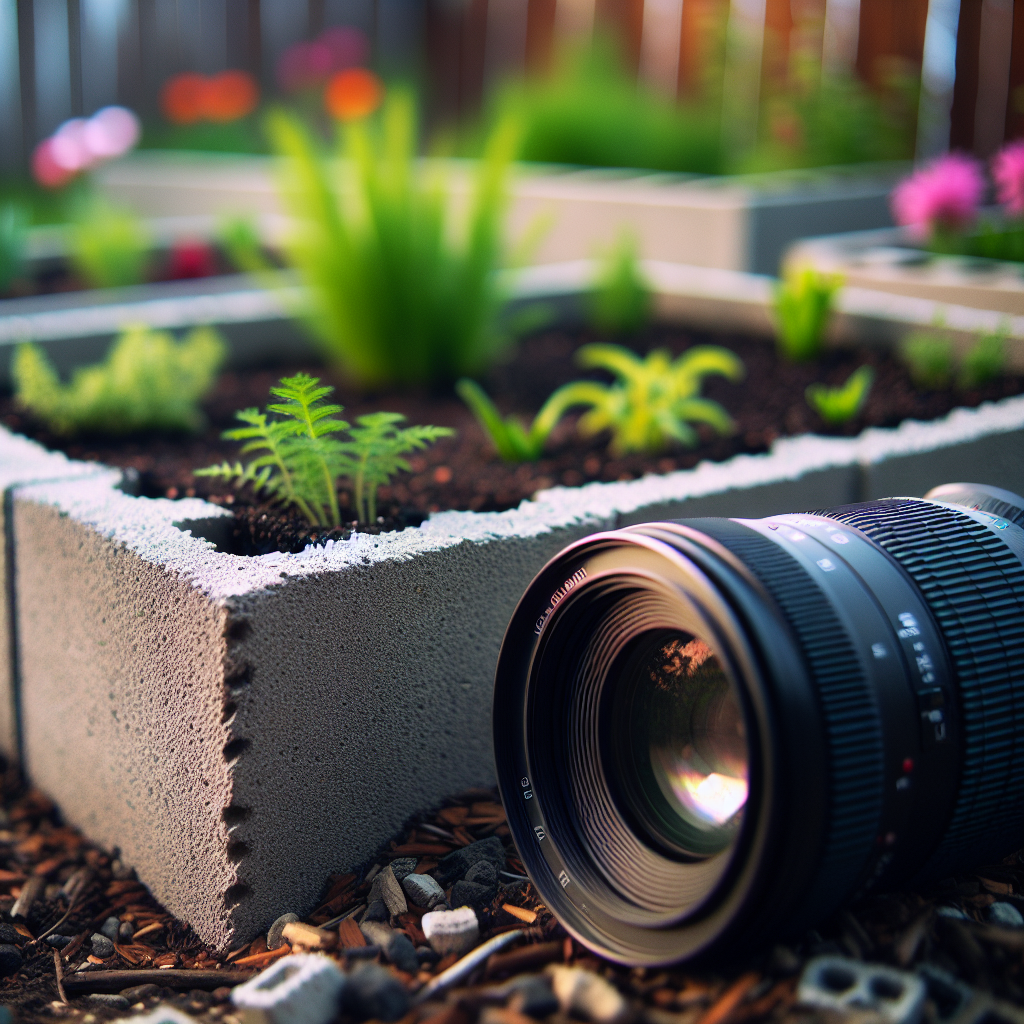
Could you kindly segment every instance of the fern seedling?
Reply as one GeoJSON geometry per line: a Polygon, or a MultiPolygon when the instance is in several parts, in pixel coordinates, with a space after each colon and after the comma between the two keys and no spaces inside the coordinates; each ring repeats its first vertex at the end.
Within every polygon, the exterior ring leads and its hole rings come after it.
{"type": "Polygon", "coordinates": [[[905,339],[899,351],[915,384],[919,387],[927,389],[941,389],[949,386],[954,372],[954,355],[952,341],[933,332],[921,331],[912,334],[905,339]]]}
{"type": "Polygon", "coordinates": [[[825,331],[836,294],[843,282],[838,276],[823,274],[809,267],[787,271],[775,287],[774,307],[777,324],[777,339],[779,347],[785,357],[793,361],[805,361],[815,358],[821,351],[825,331]]]}
{"type": "Polygon", "coordinates": [[[641,271],[634,237],[622,232],[613,248],[602,261],[590,300],[590,320],[595,329],[606,335],[623,335],[637,332],[646,325],[650,317],[652,301],[650,288],[641,271]]]}
{"type": "Polygon", "coordinates": [[[864,365],[853,372],[843,385],[836,387],[828,387],[820,383],[813,383],[806,388],[805,393],[807,402],[826,423],[838,425],[848,422],[859,414],[863,408],[873,384],[875,374],[872,367],[864,365]]]}
{"type": "Polygon", "coordinates": [[[695,346],[673,360],[666,350],[655,350],[642,359],[629,350],[616,345],[592,344],[579,349],[578,360],[583,366],[608,370],[618,378],[612,385],[583,381],[569,383],[556,391],[548,402],[556,400],[565,408],[576,405],[591,407],[580,419],[579,429],[585,434],[595,434],[607,429],[612,431],[611,452],[617,456],[632,452],[656,453],[673,441],[693,447],[699,436],[690,423],[705,423],[721,434],[730,433],[735,425],[726,410],[717,402],[699,397],[703,379],[712,373],[737,381],[744,375],[744,364],[733,352],[719,346],[695,346]]]}
{"type": "Polygon", "coordinates": [[[502,418],[493,402],[476,382],[464,378],[456,383],[456,390],[466,403],[492,442],[500,457],[507,462],[531,462],[539,459],[550,434],[566,411],[573,403],[571,394],[567,396],[562,388],[553,393],[539,411],[528,429],[515,415],[502,418]]]}
{"type": "Polygon", "coordinates": [[[387,483],[396,472],[411,468],[403,456],[454,433],[450,428],[427,426],[398,427],[405,417],[398,413],[381,412],[357,417],[356,424],[349,430],[350,440],[341,443],[343,453],[342,474],[349,481],[358,517],[361,522],[372,524],[377,520],[377,497],[379,488],[387,483]]]}
{"type": "Polygon", "coordinates": [[[1006,360],[1006,343],[1009,333],[1007,326],[1003,323],[997,330],[980,336],[966,353],[961,364],[959,376],[959,385],[964,388],[975,387],[995,379],[1003,373],[1006,360]]]}

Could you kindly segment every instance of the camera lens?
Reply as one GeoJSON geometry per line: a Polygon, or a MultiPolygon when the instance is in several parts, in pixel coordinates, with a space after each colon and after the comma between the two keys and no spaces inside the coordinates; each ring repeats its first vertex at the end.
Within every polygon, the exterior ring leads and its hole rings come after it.
{"type": "Polygon", "coordinates": [[[594,950],[626,964],[654,965],[770,940],[818,922],[851,897],[1000,858],[1020,845],[1024,808],[1024,499],[995,487],[953,483],[922,499],[892,499],[761,520],[707,519],[644,524],[586,538],[555,557],[528,587],[508,627],[497,667],[493,722],[498,779],[514,839],[540,895],[571,933],[594,950]]]}

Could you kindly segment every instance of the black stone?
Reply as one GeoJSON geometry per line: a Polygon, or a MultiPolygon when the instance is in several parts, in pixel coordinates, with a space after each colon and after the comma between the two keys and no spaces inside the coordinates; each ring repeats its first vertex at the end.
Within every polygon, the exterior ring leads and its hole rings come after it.
{"type": "Polygon", "coordinates": [[[390,921],[390,914],[383,900],[378,899],[370,903],[361,921],[362,922],[381,922],[386,923],[390,921]]]}
{"type": "Polygon", "coordinates": [[[418,862],[417,858],[397,858],[391,862],[390,866],[396,878],[400,882],[408,875],[414,872],[418,862]]]}
{"type": "Polygon", "coordinates": [[[494,890],[470,881],[457,881],[452,888],[450,900],[452,907],[456,909],[462,906],[469,906],[475,909],[480,909],[489,904],[494,894],[494,890]]]}
{"type": "Polygon", "coordinates": [[[134,986],[121,991],[120,995],[127,999],[131,1003],[143,1001],[149,998],[159,997],[160,993],[160,988],[154,984],[144,984],[142,985],[134,986]]]}
{"type": "Polygon", "coordinates": [[[0,922],[0,943],[4,944],[19,945],[23,944],[26,940],[25,936],[18,932],[14,926],[5,922],[0,922]]]}
{"type": "Polygon", "coordinates": [[[15,973],[22,967],[23,959],[21,954],[17,947],[12,944],[0,944],[0,977],[5,977],[15,973]]]}
{"type": "Polygon", "coordinates": [[[498,871],[492,862],[485,860],[480,860],[466,872],[465,881],[484,886],[489,889],[492,898],[497,891],[498,879],[498,871]]]}
{"type": "Polygon", "coordinates": [[[46,937],[45,942],[53,948],[62,949],[72,941],[73,937],[54,933],[46,937]]]}
{"type": "Polygon", "coordinates": [[[127,1010],[131,1007],[128,999],[121,995],[106,993],[95,993],[89,994],[84,997],[87,1001],[95,1005],[117,1010],[127,1010]]]}
{"type": "Polygon", "coordinates": [[[389,1022],[400,1020],[409,1010],[410,996],[397,977],[388,970],[374,963],[366,963],[352,970],[342,991],[342,1009],[358,1021],[373,1019],[389,1022]]]}
{"type": "Polygon", "coordinates": [[[419,969],[419,963],[413,943],[402,933],[396,932],[389,941],[385,951],[388,960],[397,968],[408,973],[415,975],[419,969]]]}
{"type": "Polygon", "coordinates": [[[506,860],[505,848],[500,838],[493,836],[486,839],[478,841],[454,851],[441,860],[435,875],[442,886],[446,887],[454,881],[465,878],[470,868],[481,861],[488,861],[499,871],[505,866],[506,860]]]}
{"type": "Polygon", "coordinates": [[[517,1012],[538,1019],[544,1019],[559,1009],[559,1002],[553,993],[548,979],[538,976],[527,976],[521,984],[517,984],[508,1005],[517,1012]]]}

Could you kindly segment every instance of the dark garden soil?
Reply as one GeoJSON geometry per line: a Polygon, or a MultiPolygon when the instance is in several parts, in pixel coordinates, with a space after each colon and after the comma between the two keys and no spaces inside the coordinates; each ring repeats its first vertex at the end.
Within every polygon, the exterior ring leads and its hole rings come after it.
{"type": "MultiPolygon", "coordinates": [[[[974,406],[1024,392],[1024,377],[1009,374],[978,388],[923,391],[915,387],[905,366],[893,355],[864,350],[831,350],[811,364],[792,364],[778,357],[772,344],[760,338],[712,335],[663,325],[649,330],[634,342],[639,352],[662,346],[676,354],[695,344],[720,343],[736,351],[746,366],[746,379],[737,385],[717,377],[708,377],[702,394],[723,404],[737,423],[735,434],[724,438],[701,426],[701,443],[694,449],[675,448],[656,455],[610,456],[606,436],[583,438],[576,432],[576,416],[566,417],[552,437],[543,460],[518,465],[502,463],[468,409],[452,392],[360,394],[344,384],[331,370],[304,365],[223,374],[205,405],[209,429],[195,437],[134,437],[122,440],[55,437],[19,410],[11,398],[0,399],[0,422],[79,459],[99,461],[135,471],[138,493],[153,497],[201,496],[235,509],[233,552],[244,554],[301,550],[306,544],[349,535],[353,522],[336,531],[313,527],[294,514],[273,507],[220,482],[193,476],[193,469],[237,457],[239,445],[221,440],[221,431],[233,425],[236,409],[267,405],[269,387],[284,373],[304,369],[337,386],[335,398],[345,406],[345,418],[383,409],[405,414],[410,422],[454,427],[458,434],[410,457],[411,469],[380,490],[380,520],[369,528],[377,532],[417,524],[432,512],[449,509],[497,511],[513,508],[540,490],[557,485],[576,486],[595,481],[619,481],[695,467],[700,460],[724,460],[740,453],[764,453],[777,438],[810,432],[854,436],[867,426],[892,427],[907,419],[931,420],[959,406],[974,406]],[[805,401],[805,387],[816,380],[836,386],[865,361],[875,367],[876,380],[861,416],[839,428],[828,428],[805,401]]],[[[578,345],[598,339],[584,329],[544,331],[525,339],[483,381],[503,413],[514,412],[530,417],[557,386],[583,376],[572,358],[578,345]]],[[[348,494],[340,495],[344,515],[351,514],[348,494]]]]}
{"type": "MultiPolygon", "coordinates": [[[[375,986],[392,986],[393,1018],[405,1024],[570,1024],[571,1015],[542,998],[525,1007],[515,994],[526,974],[540,975],[553,964],[579,968],[581,984],[610,983],[625,1000],[614,1019],[576,1008],[574,1018],[601,1024],[836,1024],[843,1019],[796,1005],[796,981],[808,958],[828,954],[915,971],[930,979],[924,1024],[948,1020],[946,999],[956,981],[998,1001],[984,1021],[1015,1024],[1024,1017],[1024,928],[990,923],[1024,908],[1024,857],[1020,854],[962,877],[944,879],[930,889],[874,895],[796,939],[698,968],[627,969],[596,958],[568,936],[539,899],[508,836],[503,811],[492,790],[475,790],[450,798],[443,806],[415,818],[373,861],[325,879],[320,905],[302,921],[320,930],[304,932],[309,948],[319,945],[348,972],[374,961],[379,965],[375,986]],[[430,948],[420,926],[425,909],[413,904],[390,918],[382,902],[368,910],[375,875],[390,867],[398,878],[412,871],[436,876],[449,902],[474,904],[482,941],[515,929],[520,936],[448,987],[414,1005],[409,1000],[460,959],[454,952],[440,959],[430,948]],[[483,840],[493,869],[472,868],[475,883],[462,880],[473,855],[445,860],[451,853],[483,840]],[[387,949],[370,943],[357,924],[365,915],[382,921],[366,931],[387,949]],[[404,957],[397,955],[389,927],[404,936],[404,957]]],[[[4,778],[0,831],[0,1001],[19,1022],[67,1020],[93,1024],[168,1003],[205,1023],[240,1024],[230,998],[231,988],[293,950],[289,942],[269,951],[265,935],[227,954],[209,948],[157,904],[115,851],[101,851],[64,823],[46,795],[24,788],[12,772],[4,778]],[[100,937],[104,931],[117,936],[111,944],[100,937]]],[[[335,1018],[336,1024],[355,1024],[373,1014],[351,1006],[335,1018]]],[[[871,1013],[846,1019],[857,1024],[883,1024],[871,1013]]]]}

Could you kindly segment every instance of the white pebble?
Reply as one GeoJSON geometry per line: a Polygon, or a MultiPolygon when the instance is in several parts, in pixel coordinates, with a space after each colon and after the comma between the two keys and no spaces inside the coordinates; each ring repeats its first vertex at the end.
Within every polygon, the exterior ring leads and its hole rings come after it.
{"type": "Polygon", "coordinates": [[[479,924],[475,911],[467,906],[449,911],[435,911],[425,914],[421,921],[421,927],[433,951],[442,957],[452,953],[461,955],[475,946],[479,939],[479,924]]]}
{"type": "Polygon", "coordinates": [[[575,1014],[597,1024],[617,1024],[627,1016],[628,1004],[619,991],[607,981],[598,975],[580,968],[552,965],[548,970],[552,980],[552,990],[563,1012],[575,1014]]]}

